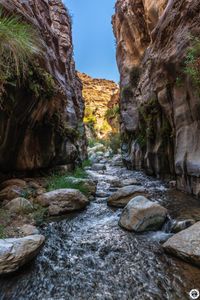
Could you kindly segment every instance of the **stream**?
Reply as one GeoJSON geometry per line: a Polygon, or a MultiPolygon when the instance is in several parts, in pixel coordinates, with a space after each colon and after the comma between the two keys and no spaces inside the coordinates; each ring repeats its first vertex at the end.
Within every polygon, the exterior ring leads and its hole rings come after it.
{"type": "Polygon", "coordinates": [[[41,227],[41,233],[46,236],[45,246],[35,260],[13,275],[5,277],[0,279],[0,300],[111,300],[130,300],[134,299],[151,300],[161,300],[165,299],[176,300],[190,299],[189,291],[194,288],[200,289],[200,269],[164,253],[161,246],[161,242],[171,235],[163,231],[138,234],[126,231],[119,227],[118,222],[122,210],[112,208],[107,206],[107,197],[113,190],[107,180],[107,176],[114,175],[122,179],[135,177],[149,192],[149,199],[156,201],[168,208],[171,218],[200,218],[200,203],[193,198],[180,192],[167,188],[163,182],[145,175],[141,172],[130,171],[121,166],[113,166],[111,160],[105,161],[106,171],[98,171],[102,176],[98,183],[97,196],[84,211],[69,215],[59,220],[52,220],[41,227]]]}

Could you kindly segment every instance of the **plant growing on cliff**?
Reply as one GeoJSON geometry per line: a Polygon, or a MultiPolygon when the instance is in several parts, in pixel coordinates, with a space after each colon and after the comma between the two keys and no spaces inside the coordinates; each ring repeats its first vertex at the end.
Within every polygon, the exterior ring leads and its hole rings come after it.
{"type": "Polygon", "coordinates": [[[2,90],[5,83],[9,83],[10,78],[16,77],[19,79],[27,73],[28,69],[28,65],[32,60],[35,55],[41,55],[41,41],[40,37],[38,33],[32,26],[28,24],[23,22],[21,18],[17,16],[5,14],[2,8],[0,8],[0,85],[2,90]]]}
{"type": "Polygon", "coordinates": [[[95,110],[88,106],[85,108],[84,119],[84,123],[93,131],[94,131],[94,127],[97,122],[97,120],[95,114],[95,110]]]}
{"type": "Polygon", "coordinates": [[[199,88],[200,82],[200,38],[196,38],[198,37],[192,39],[192,43],[190,48],[188,49],[186,58],[185,63],[185,68],[184,70],[186,74],[190,76],[195,85],[197,85],[199,88]]]}
{"type": "Polygon", "coordinates": [[[147,145],[147,141],[153,141],[158,133],[162,139],[162,143],[164,147],[167,141],[173,137],[172,130],[172,129],[169,122],[165,116],[162,112],[161,106],[156,98],[153,98],[139,107],[139,120],[140,120],[139,124],[140,126],[138,132],[136,136],[136,139],[141,148],[145,150],[145,149],[147,145]],[[158,132],[157,124],[158,120],[160,123],[160,127],[158,132]]]}
{"type": "Polygon", "coordinates": [[[126,85],[122,88],[121,95],[124,99],[129,99],[129,98],[133,97],[133,92],[130,85],[126,85]]]}
{"type": "Polygon", "coordinates": [[[118,104],[112,107],[113,108],[108,108],[105,114],[105,118],[108,120],[113,118],[117,118],[118,117],[120,112],[119,106],[118,104]]]}

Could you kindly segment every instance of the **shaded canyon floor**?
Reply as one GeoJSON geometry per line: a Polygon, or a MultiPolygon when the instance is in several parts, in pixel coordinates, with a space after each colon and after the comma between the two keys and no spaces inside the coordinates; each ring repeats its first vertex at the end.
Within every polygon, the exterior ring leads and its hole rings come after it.
{"type": "Polygon", "coordinates": [[[106,170],[94,171],[99,178],[96,197],[84,211],[66,216],[62,219],[52,219],[41,228],[41,233],[46,236],[46,243],[35,261],[27,265],[13,275],[0,279],[0,300],[31,300],[35,299],[48,300],[62,300],[66,299],[75,300],[97,299],[104,300],[153,299],[151,300],[168,299],[172,300],[189,299],[189,290],[200,287],[200,269],[164,253],[161,242],[171,234],[161,231],[138,234],[126,231],[119,227],[118,222],[122,209],[115,209],[107,206],[107,197],[115,190],[108,181],[109,176],[116,176],[121,179],[134,178],[148,191],[148,198],[157,201],[168,209],[172,218],[191,218],[200,219],[200,203],[195,199],[180,192],[168,189],[161,181],[148,177],[141,172],[128,171],[123,166],[118,165],[111,159],[103,158],[106,170]]]}

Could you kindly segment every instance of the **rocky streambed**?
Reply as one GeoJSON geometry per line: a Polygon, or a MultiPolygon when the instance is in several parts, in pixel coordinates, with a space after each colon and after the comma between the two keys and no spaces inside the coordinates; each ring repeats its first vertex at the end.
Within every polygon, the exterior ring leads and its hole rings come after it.
{"type": "Polygon", "coordinates": [[[61,219],[52,219],[41,227],[40,231],[46,238],[45,244],[36,259],[22,268],[16,273],[0,278],[0,300],[16,300],[54,299],[58,300],[71,299],[78,300],[95,299],[150,299],[155,300],[162,299],[189,299],[189,293],[191,289],[200,287],[200,269],[165,253],[161,244],[171,236],[172,221],[167,222],[160,230],[145,232],[139,234],[125,230],[118,225],[124,204],[117,207],[108,205],[108,201],[115,201],[119,195],[119,187],[134,185],[136,189],[131,191],[137,196],[143,194],[150,200],[158,203],[168,209],[171,219],[189,219],[200,220],[200,203],[193,198],[166,186],[161,181],[148,177],[141,172],[128,171],[122,165],[119,157],[108,158],[100,154],[93,157],[94,163],[92,167],[88,169],[88,175],[98,181],[96,196],[94,200],[90,202],[86,209],[80,212],[69,214],[61,219]]]}

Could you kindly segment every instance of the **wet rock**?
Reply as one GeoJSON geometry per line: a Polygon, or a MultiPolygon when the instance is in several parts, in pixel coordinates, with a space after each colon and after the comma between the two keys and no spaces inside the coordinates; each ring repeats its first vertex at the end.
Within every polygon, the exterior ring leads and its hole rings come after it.
{"type": "Polygon", "coordinates": [[[90,155],[94,153],[101,152],[103,154],[106,150],[105,146],[102,144],[99,143],[95,145],[95,146],[88,149],[88,154],[90,155]]]}
{"type": "Polygon", "coordinates": [[[41,248],[43,244],[45,239],[43,235],[32,235],[27,237],[19,238],[12,238],[0,240],[0,275],[7,274],[13,272],[17,270],[23,265],[34,258],[37,254],[41,248]]]}
{"type": "Polygon", "coordinates": [[[39,234],[39,230],[34,226],[29,224],[26,224],[22,226],[19,230],[22,235],[27,236],[32,235],[39,234]]]}
{"type": "Polygon", "coordinates": [[[14,185],[9,186],[11,185],[8,186],[0,191],[0,201],[8,200],[12,200],[13,199],[20,196],[22,194],[23,190],[24,189],[19,186],[15,185],[14,185]]]}
{"type": "Polygon", "coordinates": [[[187,219],[189,220],[175,221],[174,221],[172,225],[171,232],[176,233],[180,232],[180,231],[184,230],[189,227],[195,224],[195,220],[193,219],[187,219]]]}
{"type": "Polygon", "coordinates": [[[139,195],[145,195],[146,193],[146,192],[145,188],[137,186],[131,185],[132,186],[127,186],[119,189],[111,195],[108,199],[108,205],[118,207],[122,207],[126,206],[129,201],[134,197],[138,196],[139,195]]]}
{"type": "Polygon", "coordinates": [[[116,183],[116,187],[121,187],[133,185],[140,185],[140,183],[136,180],[138,179],[132,178],[128,178],[130,179],[125,179],[120,181],[116,183]]]}
{"type": "Polygon", "coordinates": [[[109,158],[110,156],[110,152],[108,150],[105,154],[104,152],[104,158],[109,158]]]}
{"type": "Polygon", "coordinates": [[[156,203],[151,201],[146,198],[142,196],[139,196],[134,198],[127,204],[122,213],[120,218],[119,225],[124,228],[131,231],[141,232],[145,231],[156,230],[160,229],[161,227],[164,223],[167,216],[167,209],[156,203]]]}
{"type": "Polygon", "coordinates": [[[97,163],[99,160],[99,159],[96,154],[97,153],[92,153],[89,157],[91,162],[93,163],[97,163]]]}
{"type": "Polygon", "coordinates": [[[109,196],[111,194],[105,191],[100,191],[96,193],[96,196],[100,198],[104,198],[109,196]]]}
{"type": "Polygon", "coordinates": [[[173,237],[169,238],[167,242],[163,244],[163,247],[165,251],[178,257],[188,262],[190,262],[198,266],[200,266],[200,222],[197,222],[197,223],[186,229],[174,235],[173,237]]]}
{"type": "Polygon", "coordinates": [[[115,184],[119,183],[119,178],[116,176],[109,175],[105,174],[99,174],[98,172],[90,170],[87,170],[86,173],[94,180],[100,181],[101,180],[105,182],[107,182],[111,184],[112,185],[117,185],[115,184]]]}
{"type": "Polygon", "coordinates": [[[103,159],[99,161],[99,164],[106,164],[108,161],[104,159],[103,159]]]}
{"type": "Polygon", "coordinates": [[[123,166],[122,158],[120,154],[117,155],[112,158],[112,160],[111,165],[114,166],[123,166]]]}
{"type": "Polygon", "coordinates": [[[94,196],[96,193],[97,186],[97,182],[96,180],[92,180],[87,178],[80,178],[70,177],[66,177],[66,178],[68,182],[72,182],[74,184],[78,184],[76,185],[80,184],[87,190],[88,194],[94,196]]]}
{"type": "Polygon", "coordinates": [[[33,210],[33,206],[31,202],[28,200],[24,198],[20,197],[16,198],[8,202],[5,206],[5,208],[9,210],[9,211],[14,213],[23,212],[31,212],[33,210]]]}
{"type": "Polygon", "coordinates": [[[48,212],[50,216],[56,216],[61,215],[67,213],[85,208],[88,205],[89,201],[79,190],[73,189],[59,189],[57,190],[45,193],[39,196],[36,200],[38,203],[44,207],[48,207],[48,212]]]}
{"type": "Polygon", "coordinates": [[[105,170],[106,170],[106,166],[103,164],[99,163],[95,163],[94,165],[93,163],[92,169],[96,171],[105,170]]]}

